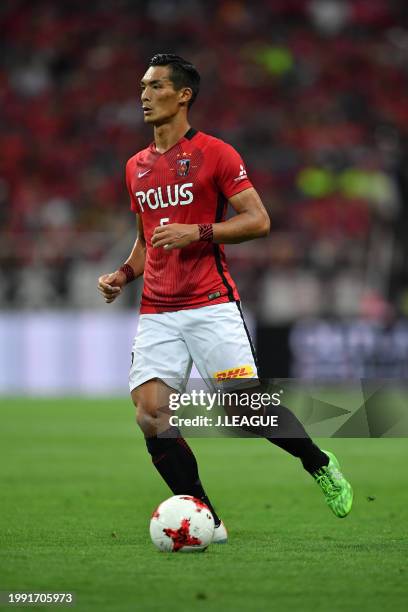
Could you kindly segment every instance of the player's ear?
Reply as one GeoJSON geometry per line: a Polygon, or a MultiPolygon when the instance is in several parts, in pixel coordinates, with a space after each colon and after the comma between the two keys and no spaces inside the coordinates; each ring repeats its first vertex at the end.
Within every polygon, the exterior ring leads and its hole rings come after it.
{"type": "Polygon", "coordinates": [[[189,101],[190,101],[193,94],[192,89],[188,87],[183,87],[185,88],[180,89],[179,96],[179,100],[181,105],[186,106],[188,106],[189,101]]]}

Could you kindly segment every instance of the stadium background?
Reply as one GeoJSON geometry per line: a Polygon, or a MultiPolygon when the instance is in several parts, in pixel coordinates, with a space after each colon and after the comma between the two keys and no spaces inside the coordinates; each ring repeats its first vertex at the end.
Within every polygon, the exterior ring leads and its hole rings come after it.
{"type": "Polygon", "coordinates": [[[243,154],[250,176],[270,213],[273,229],[268,239],[228,248],[229,261],[256,338],[264,375],[305,377],[401,376],[407,373],[408,331],[405,319],[408,312],[407,101],[407,70],[408,38],[405,1],[282,0],[261,2],[180,0],[60,2],[14,0],[1,4],[0,245],[0,390],[4,393],[125,392],[130,343],[135,331],[139,288],[132,286],[118,302],[108,309],[95,290],[97,276],[119,266],[134,240],[134,224],[123,179],[124,164],[131,155],[151,140],[151,130],[142,124],[138,82],[148,60],[156,51],[175,51],[196,63],[202,75],[202,90],[190,117],[194,126],[229,141],[243,154]],[[112,341],[115,347],[107,356],[102,347],[112,341]]]}
{"type": "MultiPolygon", "coordinates": [[[[291,457],[264,441],[244,439],[191,439],[200,467],[200,475],[231,535],[227,547],[212,546],[205,555],[159,555],[149,541],[147,523],[154,507],[170,493],[153,470],[127,394],[127,377],[141,285],[132,285],[114,305],[106,306],[95,289],[98,275],[115,269],[127,255],[136,231],[123,179],[125,160],[151,140],[151,130],[143,125],[139,105],[139,79],[152,53],[172,50],[195,62],[203,77],[202,90],[192,110],[192,124],[233,144],[246,160],[248,171],[272,218],[270,238],[228,248],[229,258],[267,375],[334,379],[407,377],[408,335],[407,81],[408,29],[405,0],[145,0],[35,0],[5,0],[0,3],[0,506],[0,590],[77,592],[78,612],[218,610],[358,611],[407,610],[407,441],[387,425],[370,439],[355,436],[367,428],[367,416],[359,409],[351,438],[320,440],[321,447],[335,451],[356,492],[353,512],[340,522],[327,511],[319,490],[291,457]]],[[[378,395],[379,415],[392,418],[392,402],[406,414],[406,386],[401,394],[378,395]]],[[[363,396],[338,385],[346,408],[359,408],[363,396]]],[[[321,415],[340,425],[342,411],[331,411],[326,395],[317,405],[321,415]]]]}

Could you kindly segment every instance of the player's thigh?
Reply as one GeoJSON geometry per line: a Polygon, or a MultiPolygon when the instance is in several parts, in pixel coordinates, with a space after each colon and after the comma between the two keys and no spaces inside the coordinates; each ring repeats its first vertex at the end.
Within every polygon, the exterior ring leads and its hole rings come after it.
{"type": "Polygon", "coordinates": [[[212,388],[232,388],[232,386],[244,386],[248,384],[248,379],[252,379],[254,384],[258,376],[255,351],[239,307],[234,301],[229,303],[206,307],[192,311],[187,327],[183,327],[184,335],[189,351],[200,374],[212,388]]]}
{"type": "MultiPolygon", "coordinates": [[[[129,386],[133,397],[133,390],[153,379],[160,379],[169,387],[182,392],[188,379],[191,370],[192,360],[177,321],[171,313],[162,313],[164,314],[140,315],[138,329],[132,348],[132,363],[129,375],[129,386]]],[[[152,400],[152,394],[148,393],[149,405],[152,400]]]]}

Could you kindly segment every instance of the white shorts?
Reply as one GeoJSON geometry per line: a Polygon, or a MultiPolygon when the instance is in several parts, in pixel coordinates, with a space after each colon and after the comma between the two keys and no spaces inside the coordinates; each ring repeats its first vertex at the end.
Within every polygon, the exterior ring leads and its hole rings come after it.
{"type": "Polygon", "coordinates": [[[158,378],[181,393],[185,390],[194,363],[200,375],[212,390],[252,386],[258,384],[255,352],[241,312],[239,302],[229,302],[199,308],[170,312],[140,315],[138,329],[132,349],[132,364],[129,377],[129,385],[131,391],[148,380],[158,378]]]}

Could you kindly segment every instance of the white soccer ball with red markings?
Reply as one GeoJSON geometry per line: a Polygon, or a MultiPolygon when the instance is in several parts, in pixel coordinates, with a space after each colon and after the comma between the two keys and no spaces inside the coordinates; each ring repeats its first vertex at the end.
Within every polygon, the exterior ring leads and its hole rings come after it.
{"type": "Polygon", "coordinates": [[[207,505],[200,500],[189,495],[176,495],[162,502],[152,514],[150,525],[150,533],[153,544],[162,552],[187,552],[204,551],[212,541],[215,527],[212,514],[207,505]]]}

